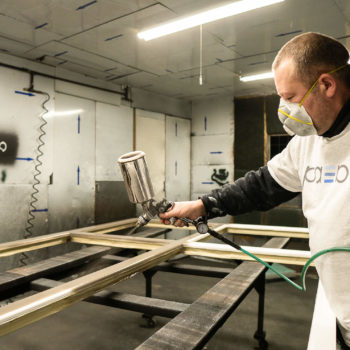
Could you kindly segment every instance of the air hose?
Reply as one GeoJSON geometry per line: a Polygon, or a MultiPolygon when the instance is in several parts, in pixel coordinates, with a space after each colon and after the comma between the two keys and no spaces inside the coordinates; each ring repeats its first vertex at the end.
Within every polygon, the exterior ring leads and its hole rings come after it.
{"type": "Polygon", "coordinates": [[[38,185],[40,184],[39,176],[41,175],[41,171],[42,163],[41,159],[43,155],[42,147],[45,145],[43,138],[46,134],[44,128],[48,122],[42,117],[49,111],[45,106],[45,105],[50,99],[49,93],[41,92],[39,93],[46,95],[46,99],[41,106],[44,110],[39,117],[42,122],[39,128],[40,134],[38,138],[38,143],[36,161],[35,170],[33,178],[34,178],[34,182],[32,186],[33,190],[31,194],[31,200],[29,205],[30,207],[29,214],[30,218],[27,221],[27,225],[26,229],[25,238],[27,238],[33,234],[31,230],[34,226],[32,222],[35,218],[33,211],[37,210],[36,206],[36,202],[38,202],[37,194],[39,193],[38,185]]]}
{"type": "Polygon", "coordinates": [[[243,248],[236,243],[232,242],[215,231],[209,228],[208,229],[208,233],[214,237],[235,248],[236,249],[241,251],[266,267],[275,273],[296,288],[301,291],[306,291],[305,278],[306,273],[311,263],[319,257],[328,253],[333,252],[350,252],[350,247],[337,247],[325,249],[318,252],[313,255],[305,264],[302,270],[300,280],[300,285],[296,283],[290,279],[271,265],[261,259],[243,248]]]}
{"type": "MultiPolygon", "coordinates": [[[[41,106],[43,110],[39,117],[41,121],[41,125],[39,127],[39,132],[37,152],[35,170],[33,178],[34,178],[34,182],[32,188],[31,199],[29,205],[29,210],[26,228],[25,229],[24,238],[27,239],[33,235],[32,229],[34,226],[33,222],[35,218],[34,212],[37,210],[36,204],[38,200],[37,194],[39,193],[38,184],[39,186],[40,182],[39,176],[41,175],[42,160],[41,159],[43,155],[42,147],[44,147],[45,143],[43,139],[46,134],[44,128],[48,122],[44,119],[44,115],[49,112],[45,105],[50,99],[50,95],[46,92],[35,90],[31,87],[32,88],[25,90],[35,93],[45,95],[46,99],[42,102],[41,106]]],[[[20,258],[20,264],[23,266],[27,264],[28,255],[23,252],[20,258]]]]}

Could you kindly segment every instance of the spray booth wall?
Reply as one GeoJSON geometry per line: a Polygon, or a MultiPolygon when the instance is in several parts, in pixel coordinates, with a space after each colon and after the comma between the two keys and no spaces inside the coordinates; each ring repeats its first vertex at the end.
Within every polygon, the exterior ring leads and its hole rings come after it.
{"type": "MultiPolygon", "coordinates": [[[[234,174],[233,155],[234,122],[233,111],[233,103],[232,96],[225,96],[193,101],[192,108],[192,136],[191,140],[192,144],[192,191],[191,195],[192,199],[196,199],[202,195],[207,193],[214,189],[222,186],[227,183],[232,183],[234,174]]],[[[229,222],[233,219],[228,216],[221,218],[216,218],[215,222],[229,222]]]]}
{"type": "MultiPolygon", "coordinates": [[[[256,170],[260,167],[265,165],[271,156],[271,141],[274,137],[281,140],[288,137],[281,124],[278,118],[277,113],[279,102],[279,96],[275,95],[267,96],[243,98],[238,98],[234,99],[235,127],[234,155],[235,163],[235,179],[244,176],[247,171],[256,170]]],[[[301,195],[266,212],[253,212],[236,216],[234,220],[238,223],[306,227],[306,220],[302,213],[301,204],[301,195]]],[[[281,144],[281,151],[285,144],[281,144]]]]}
{"type": "MultiPolygon", "coordinates": [[[[275,137],[283,139],[286,134],[277,116],[277,110],[280,98],[276,95],[267,96],[234,98],[234,102],[231,96],[197,100],[192,103],[192,175],[191,179],[192,187],[191,198],[195,199],[226,183],[231,183],[251,170],[256,170],[260,167],[265,165],[270,158],[270,150],[272,150],[271,140],[275,137]]],[[[292,200],[266,212],[253,212],[233,217],[215,218],[216,222],[230,222],[254,224],[290,226],[306,226],[306,222],[301,209],[301,197],[299,196],[292,200]]]]}
{"type": "MultiPolygon", "coordinates": [[[[177,200],[190,198],[190,121],[161,114],[134,109],[123,104],[120,95],[38,76],[34,77],[34,88],[49,93],[50,99],[46,104],[50,114],[45,116],[46,126],[40,116],[43,111],[41,106],[47,97],[39,94],[30,94],[23,90],[30,85],[29,74],[6,68],[0,68],[1,77],[0,88],[1,103],[0,126],[0,218],[2,224],[0,228],[0,242],[12,241],[26,237],[40,235],[135,216],[135,206],[129,203],[123,181],[117,162],[118,157],[124,153],[132,151],[135,145],[146,152],[146,156],[156,191],[160,195],[167,195],[177,200]],[[43,164],[36,169],[40,134],[44,143],[40,150],[43,154],[39,159],[43,164]],[[35,173],[40,183],[37,187],[37,203],[33,198],[35,173]],[[29,211],[34,217],[29,223],[29,211]]],[[[17,265],[19,256],[2,259],[2,269],[17,265]]]]}

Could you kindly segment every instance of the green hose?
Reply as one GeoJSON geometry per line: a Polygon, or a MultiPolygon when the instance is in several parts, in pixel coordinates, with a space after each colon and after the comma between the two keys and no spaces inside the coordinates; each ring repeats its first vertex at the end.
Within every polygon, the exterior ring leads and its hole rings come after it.
{"type": "Polygon", "coordinates": [[[346,252],[350,252],[350,247],[336,247],[322,250],[315,254],[307,261],[302,270],[301,277],[301,285],[299,285],[290,279],[272,266],[248,251],[243,248],[239,245],[229,240],[214,230],[207,227],[207,232],[214,237],[220,240],[236,249],[241,251],[255,260],[259,262],[269,269],[275,273],[283,279],[299,290],[304,291],[306,290],[305,281],[305,276],[308,269],[311,263],[320,256],[332,252],[341,251],[346,252]]]}
{"type": "Polygon", "coordinates": [[[341,251],[345,251],[350,252],[350,247],[336,247],[327,249],[320,251],[312,256],[306,263],[303,268],[301,274],[301,285],[299,285],[287,277],[276,269],[271,265],[267,263],[248,251],[241,247],[240,246],[242,252],[246,254],[262,264],[282,278],[289,283],[299,290],[304,291],[306,290],[305,281],[305,276],[308,269],[311,263],[316,259],[322,255],[332,252],[341,251]]]}

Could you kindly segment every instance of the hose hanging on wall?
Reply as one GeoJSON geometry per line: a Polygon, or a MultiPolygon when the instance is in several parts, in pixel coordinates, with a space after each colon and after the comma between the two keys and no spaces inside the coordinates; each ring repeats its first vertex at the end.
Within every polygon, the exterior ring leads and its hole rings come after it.
{"type": "MultiPolygon", "coordinates": [[[[28,90],[26,90],[34,93],[46,95],[45,101],[41,105],[43,111],[38,118],[41,120],[41,124],[39,128],[39,135],[38,140],[37,155],[35,159],[36,164],[34,174],[34,181],[32,187],[32,192],[30,198],[28,217],[25,230],[24,237],[26,239],[32,236],[33,234],[32,230],[34,226],[33,222],[35,218],[34,212],[37,210],[37,206],[38,198],[37,196],[39,192],[38,186],[40,183],[39,175],[40,176],[42,172],[41,171],[42,163],[41,159],[43,155],[42,147],[44,147],[45,143],[44,139],[43,139],[46,134],[45,129],[44,129],[47,124],[47,122],[43,116],[49,112],[45,105],[50,99],[50,95],[46,92],[38,91],[33,89],[33,84],[28,90]]],[[[27,261],[29,257],[26,253],[22,252],[20,256],[20,262],[21,266],[27,265],[27,261]]]]}

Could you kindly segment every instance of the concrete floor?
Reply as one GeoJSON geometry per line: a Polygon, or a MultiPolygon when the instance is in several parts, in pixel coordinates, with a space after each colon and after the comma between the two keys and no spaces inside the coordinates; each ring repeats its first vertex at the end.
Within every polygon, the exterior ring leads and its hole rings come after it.
{"type": "MultiPolygon", "coordinates": [[[[0,338],[0,350],[58,350],[73,349],[77,350],[96,349],[100,350],[119,349],[126,350],[135,348],[165,324],[169,319],[159,317],[155,317],[156,327],[151,329],[145,327],[145,321],[139,313],[91,304],[83,301],[65,310],[0,338]]],[[[311,277],[307,278],[307,292],[301,292],[283,281],[268,282],[266,288],[265,313],[265,329],[270,350],[299,350],[307,348],[308,337],[310,329],[317,283],[316,277],[311,273],[311,277]]],[[[222,327],[206,345],[205,349],[212,350],[227,349],[252,350],[257,346],[257,342],[253,337],[256,327],[257,317],[257,293],[253,290],[222,327]]],[[[153,297],[191,303],[216,283],[218,279],[159,272],[153,277],[153,297]]],[[[142,274],[119,284],[110,289],[144,296],[144,279],[142,274]]]]}

